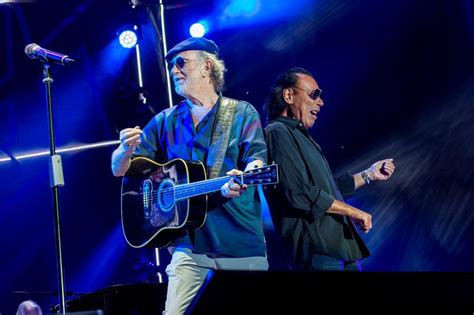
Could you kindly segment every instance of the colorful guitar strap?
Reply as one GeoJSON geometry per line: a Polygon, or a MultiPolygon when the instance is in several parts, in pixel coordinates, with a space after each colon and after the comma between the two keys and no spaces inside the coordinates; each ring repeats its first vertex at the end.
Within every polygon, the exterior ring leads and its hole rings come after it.
{"type": "Polygon", "coordinates": [[[237,100],[221,96],[220,97],[220,102],[216,119],[214,125],[211,141],[208,154],[207,162],[208,178],[215,178],[219,176],[227,149],[228,145],[231,128],[234,119],[236,106],[237,106],[238,102],[237,100]]]}

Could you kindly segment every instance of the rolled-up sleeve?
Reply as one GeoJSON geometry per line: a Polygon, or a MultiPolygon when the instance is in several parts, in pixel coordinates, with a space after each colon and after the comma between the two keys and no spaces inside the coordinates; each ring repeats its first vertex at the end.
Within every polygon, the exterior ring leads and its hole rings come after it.
{"type": "Polygon", "coordinates": [[[347,173],[344,173],[344,174],[335,178],[336,183],[343,197],[345,198],[351,195],[355,192],[355,183],[354,178],[351,174],[347,173]]]}
{"type": "Polygon", "coordinates": [[[315,218],[322,216],[331,206],[335,199],[333,196],[316,185],[312,184],[308,174],[307,165],[303,160],[294,139],[287,128],[274,128],[265,130],[265,134],[267,145],[269,163],[275,162],[279,167],[279,184],[277,185],[276,192],[287,201],[287,205],[279,205],[283,208],[278,211],[287,215],[302,216],[307,216],[310,214],[315,218]]]}
{"type": "Polygon", "coordinates": [[[165,119],[165,114],[166,113],[162,112],[152,118],[144,128],[140,138],[141,142],[137,147],[132,157],[139,156],[143,156],[159,162],[166,162],[166,151],[163,145],[163,131],[165,119]]]}

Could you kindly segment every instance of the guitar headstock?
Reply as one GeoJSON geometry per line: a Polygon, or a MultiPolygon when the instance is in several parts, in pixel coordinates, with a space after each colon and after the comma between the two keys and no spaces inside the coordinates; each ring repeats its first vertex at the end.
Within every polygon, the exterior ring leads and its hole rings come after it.
{"type": "Polygon", "coordinates": [[[278,164],[273,164],[271,165],[263,166],[263,167],[250,170],[246,171],[242,176],[243,184],[248,185],[257,185],[276,184],[279,182],[278,169],[278,164]]]}

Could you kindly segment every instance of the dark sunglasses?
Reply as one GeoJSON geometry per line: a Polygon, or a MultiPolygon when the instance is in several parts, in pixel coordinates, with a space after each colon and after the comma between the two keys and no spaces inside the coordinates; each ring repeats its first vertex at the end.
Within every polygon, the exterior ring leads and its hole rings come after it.
{"type": "Polygon", "coordinates": [[[294,86],[293,88],[295,88],[303,91],[307,93],[309,97],[313,100],[315,100],[321,97],[323,91],[320,89],[316,89],[310,92],[307,92],[305,89],[294,86]]]}
{"type": "Polygon", "coordinates": [[[185,65],[187,62],[192,61],[197,61],[193,59],[186,59],[180,56],[175,57],[173,60],[169,62],[169,70],[171,70],[176,64],[176,66],[178,69],[182,69],[185,65]]]}

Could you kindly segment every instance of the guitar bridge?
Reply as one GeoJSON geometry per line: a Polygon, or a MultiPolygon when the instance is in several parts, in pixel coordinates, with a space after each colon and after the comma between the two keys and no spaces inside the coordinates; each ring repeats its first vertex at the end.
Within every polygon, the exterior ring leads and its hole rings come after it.
{"type": "Polygon", "coordinates": [[[144,215],[145,219],[150,219],[153,202],[153,198],[152,194],[153,190],[153,185],[152,181],[149,179],[144,181],[143,180],[143,184],[142,188],[143,194],[142,193],[143,199],[143,207],[144,215]]]}

